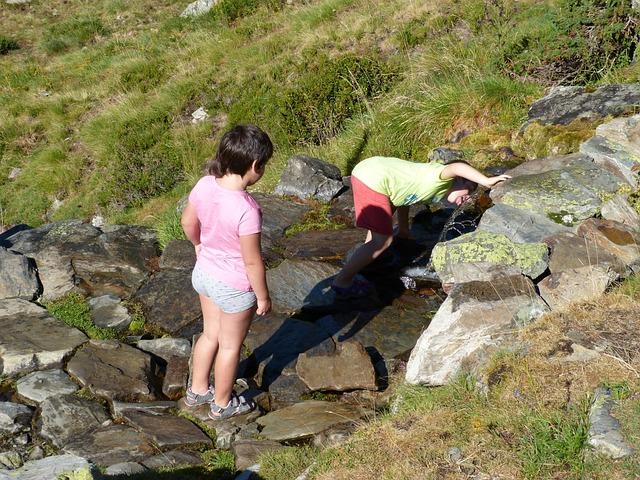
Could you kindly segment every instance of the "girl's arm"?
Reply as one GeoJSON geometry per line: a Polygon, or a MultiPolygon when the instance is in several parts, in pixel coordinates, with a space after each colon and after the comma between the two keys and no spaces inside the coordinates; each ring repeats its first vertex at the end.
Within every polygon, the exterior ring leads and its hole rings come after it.
{"type": "Polygon", "coordinates": [[[271,301],[266,281],[265,268],[261,253],[261,233],[245,235],[240,235],[240,247],[248,278],[251,286],[256,295],[257,301],[257,309],[256,314],[263,315],[267,313],[271,310],[271,301]]]}
{"type": "Polygon", "coordinates": [[[471,166],[465,163],[457,162],[459,163],[452,163],[446,166],[442,171],[440,175],[441,179],[451,179],[457,177],[461,177],[486,187],[492,187],[501,182],[511,178],[509,175],[501,175],[493,177],[487,177],[471,166]]]}
{"type": "Polygon", "coordinates": [[[181,224],[184,232],[187,238],[194,246],[196,253],[196,257],[199,253],[200,249],[200,223],[198,219],[196,209],[194,205],[188,202],[181,216],[181,224]]]}

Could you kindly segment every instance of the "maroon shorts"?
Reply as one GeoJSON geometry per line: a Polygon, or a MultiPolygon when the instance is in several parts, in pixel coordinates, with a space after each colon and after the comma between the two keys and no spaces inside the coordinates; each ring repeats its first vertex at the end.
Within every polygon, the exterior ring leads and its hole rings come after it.
{"type": "Polygon", "coordinates": [[[385,195],[375,191],[363,183],[355,177],[351,175],[351,185],[353,193],[356,222],[357,227],[364,228],[383,235],[393,235],[393,212],[389,198],[385,195]]]}

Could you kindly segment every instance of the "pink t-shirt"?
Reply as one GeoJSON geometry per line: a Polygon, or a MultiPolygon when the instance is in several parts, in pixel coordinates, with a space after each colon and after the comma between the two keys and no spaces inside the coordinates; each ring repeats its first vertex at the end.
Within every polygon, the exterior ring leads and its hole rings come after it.
{"type": "Polygon", "coordinates": [[[246,291],[251,290],[240,248],[239,236],[261,233],[262,214],[260,206],[250,194],[243,190],[230,190],[219,186],[214,176],[209,175],[201,178],[192,190],[189,196],[189,201],[196,209],[201,231],[200,236],[201,248],[197,263],[203,270],[219,281],[237,290],[246,291]]]}

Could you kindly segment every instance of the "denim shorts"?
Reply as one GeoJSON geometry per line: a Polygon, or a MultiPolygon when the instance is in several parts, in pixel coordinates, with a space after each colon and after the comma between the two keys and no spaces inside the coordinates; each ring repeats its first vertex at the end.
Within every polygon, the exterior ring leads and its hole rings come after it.
{"type": "Polygon", "coordinates": [[[192,274],[192,285],[196,292],[209,298],[223,311],[227,313],[238,313],[252,308],[256,303],[256,297],[254,291],[241,291],[228,286],[224,283],[220,282],[205,272],[196,264],[192,274]]]}

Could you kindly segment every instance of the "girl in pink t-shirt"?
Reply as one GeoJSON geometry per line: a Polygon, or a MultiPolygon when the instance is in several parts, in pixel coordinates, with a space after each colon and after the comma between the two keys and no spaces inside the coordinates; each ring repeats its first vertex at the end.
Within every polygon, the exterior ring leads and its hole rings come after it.
{"type": "Polygon", "coordinates": [[[192,283],[200,298],[204,324],[203,333],[194,346],[192,358],[192,383],[184,400],[186,405],[193,406],[210,403],[209,418],[222,419],[251,411],[256,405],[232,392],[241,348],[254,314],[263,315],[270,311],[271,305],[260,248],[261,208],[245,189],[262,178],[266,163],[272,155],[273,147],[267,134],[254,125],[238,125],[222,137],[216,155],[207,168],[208,174],[199,180],[191,192],[181,222],[187,238],[194,244],[197,260],[192,276],[192,283]],[[209,376],[214,365],[215,389],[209,385],[209,376]]]}

